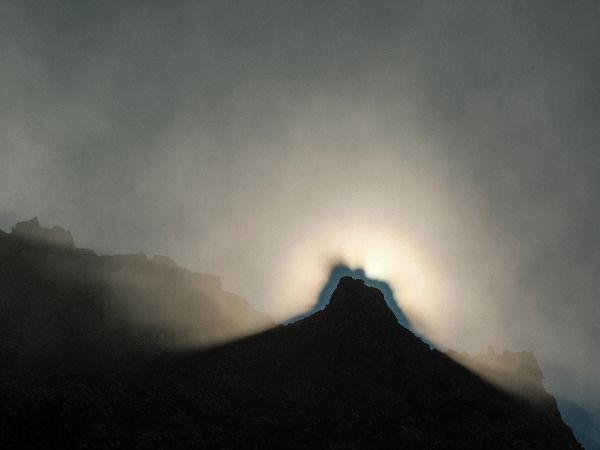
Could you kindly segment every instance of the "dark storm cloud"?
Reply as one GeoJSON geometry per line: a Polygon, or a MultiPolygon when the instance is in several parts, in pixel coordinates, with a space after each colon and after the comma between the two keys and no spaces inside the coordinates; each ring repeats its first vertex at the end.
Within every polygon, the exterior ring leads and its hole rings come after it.
{"type": "Polygon", "coordinates": [[[0,226],[5,230],[19,220],[37,215],[46,223],[70,227],[79,242],[106,251],[147,251],[168,254],[197,269],[221,274],[228,285],[268,310],[282,248],[311,230],[310,223],[356,209],[373,220],[410,226],[434,250],[456,284],[453,304],[461,337],[447,337],[447,344],[480,349],[492,339],[498,347],[534,349],[547,373],[547,386],[600,411],[595,380],[600,374],[594,357],[598,352],[600,245],[600,173],[599,6],[597,2],[232,2],[72,2],[3,2],[0,8],[0,149],[0,226]]]}

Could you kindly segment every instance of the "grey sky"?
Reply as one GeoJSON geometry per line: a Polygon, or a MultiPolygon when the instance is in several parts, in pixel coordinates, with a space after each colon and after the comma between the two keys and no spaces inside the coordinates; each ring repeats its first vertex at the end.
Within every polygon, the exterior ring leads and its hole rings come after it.
{"type": "Polygon", "coordinates": [[[595,360],[600,350],[600,207],[600,4],[595,1],[565,2],[539,1],[475,1],[219,2],[0,2],[0,228],[7,230],[17,221],[36,216],[46,225],[58,224],[72,230],[78,244],[107,252],[165,253],[189,268],[221,275],[225,285],[276,316],[290,315],[311,302],[284,309],[276,303],[286,302],[281,264],[294,242],[318,245],[309,238],[320,229],[358,217],[365,223],[407,230],[422,243],[454,286],[447,300],[456,331],[440,337],[443,344],[477,352],[492,343],[498,348],[535,350],[546,372],[548,389],[577,401],[600,416],[600,368],[595,360]]]}

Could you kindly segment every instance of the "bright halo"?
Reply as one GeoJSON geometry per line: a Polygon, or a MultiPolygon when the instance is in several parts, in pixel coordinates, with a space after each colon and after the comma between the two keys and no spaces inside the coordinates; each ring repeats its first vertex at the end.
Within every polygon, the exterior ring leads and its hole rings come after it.
{"type": "Polygon", "coordinates": [[[331,266],[342,262],[353,269],[361,267],[369,278],[385,281],[392,287],[400,307],[417,331],[434,341],[445,334],[451,326],[447,300],[451,294],[447,279],[426,248],[410,233],[404,230],[367,221],[341,219],[333,221],[325,221],[306,231],[287,251],[281,261],[281,278],[274,288],[271,298],[277,298],[277,304],[272,305],[270,309],[281,320],[309,310],[315,303],[321,289],[327,280],[331,266]]]}

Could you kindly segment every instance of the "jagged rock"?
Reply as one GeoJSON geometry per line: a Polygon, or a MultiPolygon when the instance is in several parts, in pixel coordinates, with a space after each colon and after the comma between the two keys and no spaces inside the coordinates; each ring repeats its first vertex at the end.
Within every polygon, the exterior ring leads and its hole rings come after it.
{"type": "Polygon", "coordinates": [[[133,354],[182,346],[203,347],[256,332],[272,325],[271,318],[252,309],[244,299],[221,289],[220,280],[213,275],[195,273],[177,266],[166,257],[148,259],[144,254],[99,256],[88,250],[74,248],[71,233],[59,227],[49,229],[40,227],[38,219],[16,224],[11,234],[0,234],[0,357],[6,371],[52,372],[67,373],[98,370],[109,361],[133,354]]]}
{"type": "MultiPolygon", "coordinates": [[[[140,257],[100,257],[74,249],[66,252],[43,246],[18,246],[18,236],[0,236],[0,274],[3,346],[21,346],[14,360],[3,358],[3,371],[0,375],[0,439],[5,448],[288,448],[370,449],[375,448],[442,449],[497,449],[558,450],[581,449],[559,414],[554,398],[544,390],[538,365],[530,353],[493,353],[483,356],[522,368],[537,383],[539,401],[532,402],[501,390],[427,344],[399,324],[379,291],[351,278],[341,279],[327,306],[304,319],[207,350],[132,354],[116,360],[101,359],[102,352],[89,343],[106,331],[106,320],[112,317],[104,302],[108,291],[117,305],[129,301],[167,305],[179,296],[203,304],[202,314],[194,315],[185,307],[181,315],[201,329],[219,330],[221,322],[202,321],[241,310],[251,323],[253,314],[241,297],[222,291],[218,277],[197,274],[140,257]],[[18,372],[18,377],[5,369],[28,354],[30,344],[45,350],[61,348],[81,371],[50,370],[18,372]],[[33,341],[19,331],[25,322],[38,339],[33,341]],[[94,358],[105,361],[91,371],[87,366],[94,358]],[[202,301],[217,293],[217,302],[202,301]]],[[[116,333],[110,343],[115,348],[132,338],[126,333],[116,333]]]]}
{"type": "Polygon", "coordinates": [[[260,448],[393,448],[428,449],[581,449],[571,431],[562,420],[554,400],[539,381],[540,396],[545,401],[534,404],[495,387],[428,345],[399,324],[385,303],[381,293],[358,280],[343,277],[326,308],[302,320],[203,353],[188,355],[172,360],[160,371],[159,398],[170,397],[177,392],[186,392],[185,396],[167,403],[157,400],[162,409],[153,418],[156,424],[181,413],[180,401],[189,402],[192,411],[201,411],[201,422],[196,422],[193,413],[185,418],[197,426],[182,446],[202,441],[204,445],[228,448],[244,444],[260,448]]]}
{"type": "Polygon", "coordinates": [[[349,277],[342,277],[328,304],[325,308],[326,314],[337,315],[333,320],[338,322],[345,321],[371,321],[375,323],[379,326],[397,324],[397,319],[387,305],[381,291],[373,287],[366,286],[363,280],[349,277]]]}
{"type": "Polygon", "coordinates": [[[65,247],[70,248],[74,248],[74,240],[72,234],[59,226],[54,226],[51,228],[46,228],[41,226],[37,217],[30,219],[32,220],[17,223],[12,230],[12,234],[19,237],[45,244],[65,247]]]}
{"type": "Polygon", "coordinates": [[[172,267],[177,267],[177,266],[176,262],[172,259],[166,256],[162,255],[154,255],[152,259],[152,261],[158,264],[161,264],[165,266],[172,267]]]}
{"type": "Polygon", "coordinates": [[[472,356],[465,352],[461,353],[451,351],[447,352],[452,358],[474,371],[496,385],[500,386],[507,391],[534,402],[541,403],[547,401],[547,394],[543,385],[543,374],[534,353],[525,351],[517,352],[505,351],[497,354],[490,345],[487,352],[472,356]]]}

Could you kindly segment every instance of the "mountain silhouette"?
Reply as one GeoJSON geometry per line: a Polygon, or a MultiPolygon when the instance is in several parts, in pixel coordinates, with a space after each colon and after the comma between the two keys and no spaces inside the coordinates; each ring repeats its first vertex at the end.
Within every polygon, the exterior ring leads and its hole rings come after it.
{"type": "MultiPolygon", "coordinates": [[[[213,350],[203,355],[190,355],[173,363],[166,372],[175,377],[166,384],[177,385],[181,382],[176,374],[201,373],[199,381],[207,395],[223,396],[218,403],[231,405],[218,411],[231,424],[226,433],[226,447],[252,441],[258,448],[339,448],[482,449],[572,449],[581,448],[562,419],[552,396],[545,392],[540,378],[536,397],[522,399],[499,390],[424,342],[398,323],[380,291],[350,277],[344,277],[340,281],[327,306],[307,318],[213,350]]],[[[212,406],[204,404],[199,408],[206,412],[212,406]]]]}
{"type": "Polygon", "coordinates": [[[59,227],[45,228],[35,219],[17,224],[10,233],[0,232],[0,353],[4,370],[32,375],[38,372],[45,374],[49,371],[60,373],[87,372],[104,369],[110,360],[135,357],[181,345],[203,347],[259,331],[274,324],[269,317],[252,309],[244,299],[223,289],[219,278],[213,275],[195,273],[181,267],[169,258],[160,255],[149,258],[144,255],[97,255],[90,250],[76,248],[71,233],[59,227]]]}
{"type": "MultiPolygon", "coordinates": [[[[10,336],[18,351],[11,361],[21,369],[1,373],[0,437],[5,448],[274,448],[370,449],[375,448],[435,449],[581,449],[568,426],[563,422],[553,397],[544,390],[541,371],[533,355],[525,352],[496,354],[492,351],[477,361],[491,371],[503,364],[512,377],[528,387],[526,397],[496,387],[429,345],[399,323],[381,291],[362,280],[346,276],[341,278],[325,307],[300,320],[207,349],[147,352],[131,346],[126,358],[111,359],[98,352],[85,359],[80,353],[95,348],[96,341],[74,327],[74,337],[87,336],[88,341],[67,340],[51,351],[85,366],[97,355],[102,364],[88,370],[69,370],[57,363],[61,370],[25,370],[18,357],[30,358],[36,344],[44,349],[42,335],[56,333],[55,327],[44,327],[33,341],[15,332],[10,336]],[[28,342],[19,346],[19,338],[28,342]]],[[[101,257],[66,246],[42,244],[40,240],[5,234],[0,236],[3,288],[11,301],[29,302],[29,308],[44,308],[45,320],[69,324],[83,318],[87,327],[111,315],[79,312],[98,309],[103,291],[93,286],[91,274],[104,273],[91,262],[101,257]],[[61,299],[71,305],[68,314],[60,307],[41,305],[61,299]],[[59,263],[64,278],[41,268],[59,263]],[[76,270],[78,283],[64,273],[76,270]]],[[[147,271],[160,273],[154,262],[142,257],[108,257],[103,262],[129,277],[147,271]]],[[[186,278],[168,263],[177,274],[160,278],[151,290],[165,293],[186,278]]],[[[126,334],[112,338],[104,353],[130,339],[126,334]]],[[[259,314],[245,306],[244,311],[253,317],[259,314]]],[[[99,333],[107,328],[103,321],[99,333]]],[[[211,301],[226,302],[226,297],[211,301]]]]}
{"type": "Polygon", "coordinates": [[[340,279],[347,276],[364,280],[368,283],[369,286],[375,287],[381,291],[388,307],[394,314],[400,324],[411,330],[411,325],[408,319],[400,308],[391,287],[384,281],[368,277],[363,269],[359,268],[352,269],[348,265],[341,263],[336,263],[330,270],[329,276],[318,297],[317,302],[313,308],[307,312],[292,318],[288,322],[293,322],[309,316],[322,309],[328,304],[331,296],[335,290],[340,279]]]}

